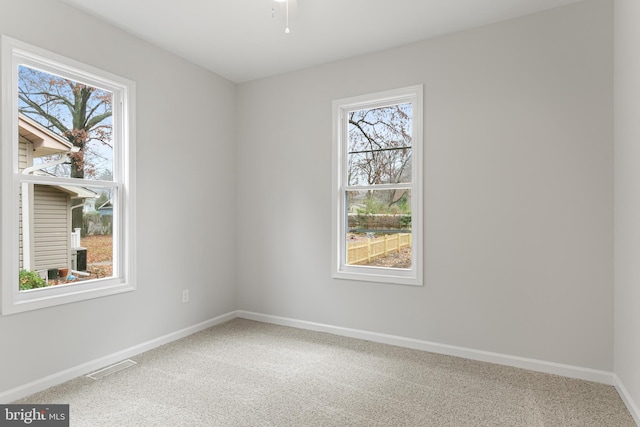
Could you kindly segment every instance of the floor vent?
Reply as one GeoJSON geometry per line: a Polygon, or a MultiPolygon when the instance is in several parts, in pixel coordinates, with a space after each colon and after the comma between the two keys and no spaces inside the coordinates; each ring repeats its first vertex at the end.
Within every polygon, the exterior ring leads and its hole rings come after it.
{"type": "Polygon", "coordinates": [[[86,376],[92,379],[97,380],[104,377],[137,364],[134,360],[127,359],[89,374],[86,376]]]}

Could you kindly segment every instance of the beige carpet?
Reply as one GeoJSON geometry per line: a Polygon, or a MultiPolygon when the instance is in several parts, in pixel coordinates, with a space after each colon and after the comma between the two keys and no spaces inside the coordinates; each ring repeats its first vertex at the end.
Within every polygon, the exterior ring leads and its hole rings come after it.
{"type": "Polygon", "coordinates": [[[610,426],[615,427],[636,426],[614,388],[605,385],[331,335],[236,319],[132,358],[139,364],[97,380],[82,377],[24,399],[16,403],[70,403],[71,426],[394,426],[501,426],[610,426]]]}

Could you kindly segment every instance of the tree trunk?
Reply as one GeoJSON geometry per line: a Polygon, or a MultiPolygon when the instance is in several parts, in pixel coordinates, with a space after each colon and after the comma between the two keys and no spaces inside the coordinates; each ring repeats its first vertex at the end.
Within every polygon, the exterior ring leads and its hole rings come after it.
{"type": "MultiPolygon", "coordinates": [[[[84,199],[73,199],[71,205],[72,203],[72,213],[71,218],[72,230],[79,228],[83,229],[83,208],[74,206],[84,205],[84,199]]],[[[73,178],[84,178],[84,170],[82,162],[82,150],[71,157],[71,171],[70,176],[73,178]]],[[[85,147],[81,146],[81,150],[85,147]]],[[[86,230],[83,231],[86,233],[86,230]]]]}

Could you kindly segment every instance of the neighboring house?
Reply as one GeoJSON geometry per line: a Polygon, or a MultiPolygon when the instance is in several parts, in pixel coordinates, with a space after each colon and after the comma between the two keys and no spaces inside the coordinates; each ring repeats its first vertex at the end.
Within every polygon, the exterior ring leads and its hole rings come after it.
{"type": "Polygon", "coordinates": [[[113,207],[111,199],[106,201],[97,208],[97,210],[99,213],[100,217],[107,216],[112,216],[113,214],[113,207]]]}
{"type": "MultiPolygon", "coordinates": [[[[71,229],[71,212],[73,199],[84,199],[97,197],[96,193],[81,187],[53,185],[23,184],[20,199],[20,224],[19,228],[20,254],[20,269],[36,271],[43,275],[50,269],[70,268],[72,264],[71,229]]],[[[34,167],[34,159],[55,154],[71,153],[73,147],[70,143],[33,120],[23,115],[19,115],[19,169],[22,173],[43,174],[39,165],[34,167]]]]}

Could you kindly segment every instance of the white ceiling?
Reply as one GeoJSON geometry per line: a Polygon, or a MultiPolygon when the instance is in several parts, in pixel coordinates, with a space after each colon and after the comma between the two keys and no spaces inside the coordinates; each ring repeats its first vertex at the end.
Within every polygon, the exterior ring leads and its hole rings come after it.
{"type": "Polygon", "coordinates": [[[87,12],[235,82],[243,82],[393,47],[576,2],[581,0],[288,0],[298,2],[290,11],[290,34],[285,34],[285,11],[283,5],[270,0],[108,0],[61,0],[72,6],[87,12]],[[272,7],[276,14],[272,18],[272,7]]]}

